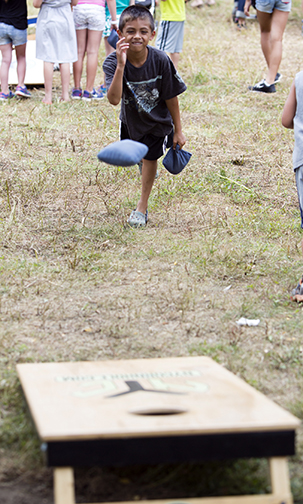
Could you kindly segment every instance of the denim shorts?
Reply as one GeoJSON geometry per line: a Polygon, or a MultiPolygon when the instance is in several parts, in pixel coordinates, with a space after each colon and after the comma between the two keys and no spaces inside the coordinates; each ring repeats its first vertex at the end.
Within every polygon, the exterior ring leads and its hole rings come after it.
{"type": "Polygon", "coordinates": [[[13,25],[9,25],[4,23],[0,23],[0,45],[11,44],[15,46],[19,46],[27,43],[27,29],[22,30],[16,29],[13,25]]]}
{"type": "Polygon", "coordinates": [[[256,8],[258,11],[271,14],[272,13],[274,9],[281,11],[288,12],[290,12],[291,8],[291,0],[287,1],[279,0],[256,0],[256,8]]]}
{"type": "Polygon", "coordinates": [[[73,12],[75,27],[76,30],[80,30],[87,29],[93,31],[103,31],[105,24],[105,7],[99,5],[91,4],[81,4],[73,7],[73,12]]]}

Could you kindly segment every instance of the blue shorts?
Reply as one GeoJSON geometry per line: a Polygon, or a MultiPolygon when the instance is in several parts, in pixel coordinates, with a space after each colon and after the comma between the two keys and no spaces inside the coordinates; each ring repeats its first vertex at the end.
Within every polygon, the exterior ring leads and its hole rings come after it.
{"type": "Polygon", "coordinates": [[[0,23],[0,45],[11,44],[14,46],[19,46],[27,43],[27,29],[22,30],[16,29],[13,25],[9,25],[4,23],[0,23]]]}
{"type": "Polygon", "coordinates": [[[297,190],[299,203],[301,218],[301,227],[303,230],[303,165],[295,169],[295,174],[297,190]]]}
{"type": "Polygon", "coordinates": [[[166,52],[173,53],[181,53],[183,48],[184,28],[184,21],[161,21],[158,29],[158,33],[156,41],[156,48],[166,52]]]}
{"type": "Polygon", "coordinates": [[[290,12],[291,8],[291,0],[287,1],[279,0],[256,0],[256,8],[258,11],[271,14],[272,13],[274,9],[281,11],[288,12],[290,12]]]}

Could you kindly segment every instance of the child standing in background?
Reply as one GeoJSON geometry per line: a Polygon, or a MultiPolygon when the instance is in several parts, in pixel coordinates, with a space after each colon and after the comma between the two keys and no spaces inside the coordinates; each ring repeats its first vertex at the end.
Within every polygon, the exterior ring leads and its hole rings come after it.
{"type": "Polygon", "coordinates": [[[53,70],[54,62],[59,62],[61,76],[62,92],[60,99],[62,101],[69,101],[70,63],[77,61],[77,46],[75,29],[72,11],[72,7],[77,5],[78,0],[33,0],[33,6],[40,9],[37,20],[36,33],[36,58],[44,61],[44,70],[45,96],[42,103],[48,104],[52,104],[52,92],[53,70]]]}
{"type": "Polygon", "coordinates": [[[26,97],[32,97],[24,84],[26,69],[26,56],[27,28],[27,7],[26,0],[0,0],[0,48],[2,56],[2,60],[0,72],[1,87],[0,100],[4,101],[16,96],[9,90],[8,83],[9,70],[12,59],[12,47],[15,47],[17,62],[17,70],[18,84],[16,90],[16,95],[26,97]]]}
{"type": "MultiPolygon", "coordinates": [[[[103,93],[94,89],[94,85],[98,64],[98,54],[105,23],[105,0],[79,0],[77,5],[74,9],[74,20],[76,32],[78,52],[78,60],[73,64],[74,86],[72,93],[72,99],[83,99],[89,101],[93,99],[101,99],[104,97],[103,93]],[[85,53],[87,55],[86,70],[86,87],[82,93],[81,82],[85,53]]],[[[111,14],[114,21],[116,18],[116,0],[107,0],[111,14]]],[[[113,26],[117,29],[117,23],[113,26]]]]}
{"type": "Polygon", "coordinates": [[[161,0],[160,3],[161,18],[156,41],[156,48],[169,53],[171,60],[177,70],[181,51],[182,53],[184,34],[184,27],[186,15],[185,8],[185,0],[161,0]]]}
{"type": "MultiPolygon", "coordinates": [[[[287,128],[294,129],[295,142],[293,154],[293,166],[295,173],[296,182],[301,218],[301,228],[303,228],[303,70],[302,72],[297,73],[291,87],[289,95],[285,103],[282,115],[282,125],[287,128]]],[[[303,275],[297,286],[291,293],[291,300],[299,302],[303,302],[303,275]]],[[[303,252],[303,239],[302,241],[302,254],[303,252]]]]}

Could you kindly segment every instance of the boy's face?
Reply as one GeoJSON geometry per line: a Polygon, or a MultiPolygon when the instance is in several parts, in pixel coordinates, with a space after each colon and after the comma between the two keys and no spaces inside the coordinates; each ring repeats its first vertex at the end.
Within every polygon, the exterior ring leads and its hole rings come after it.
{"type": "Polygon", "coordinates": [[[146,47],[155,35],[155,31],[152,31],[149,23],[147,19],[138,18],[132,21],[127,21],[122,31],[118,31],[120,37],[125,37],[125,43],[129,44],[129,50],[135,52],[139,52],[146,47]]]}

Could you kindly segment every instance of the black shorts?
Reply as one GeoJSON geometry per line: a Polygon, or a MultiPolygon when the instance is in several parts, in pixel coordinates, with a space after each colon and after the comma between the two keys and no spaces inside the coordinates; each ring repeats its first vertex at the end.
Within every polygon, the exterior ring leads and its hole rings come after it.
{"type": "MultiPolygon", "coordinates": [[[[149,148],[148,152],[145,156],[145,159],[153,161],[161,157],[165,154],[165,150],[173,145],[173,134],[174,132],[172,128],[171,134],[162,137],[158,137],[154,135],[150,134],[145,135],[137,141],[144,144],[149,148]]],[[[126,124],[121,122],[120,125],[120,140],[131,139],[129,135],[128,130],[126,124]]]]}

